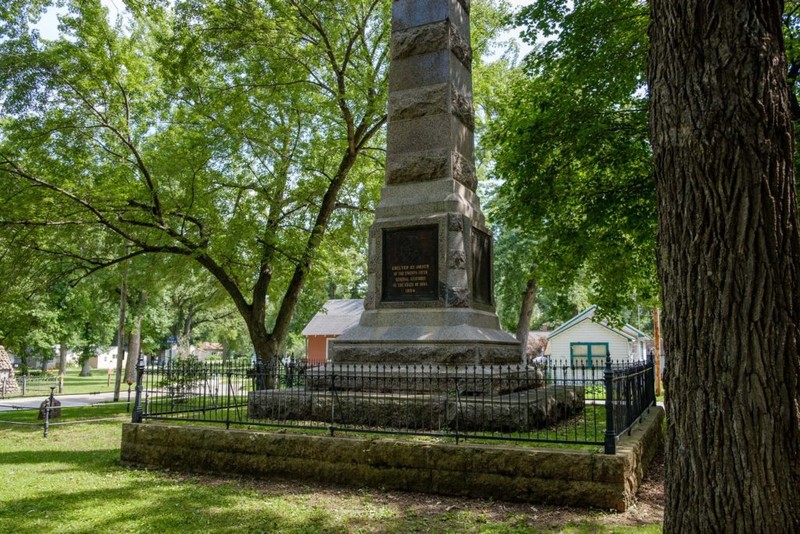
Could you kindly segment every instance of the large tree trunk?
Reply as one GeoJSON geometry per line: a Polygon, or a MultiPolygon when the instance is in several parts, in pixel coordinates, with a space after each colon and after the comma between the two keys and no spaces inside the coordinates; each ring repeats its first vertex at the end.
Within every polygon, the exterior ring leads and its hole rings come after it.
{"type": "Polygon", "coordinates": [[[91,371],[90,360],[91,359],[88,358],[84,359],[81,365],[81,370],[78,376],[85,377],[91,376],[91,371]]]}
{"type": "Polygon", "coordinates": [[[59,356],[58,367],[60,376],[65,376],[67,363],[67,359],[68,347],[66,339],[62,339],[59,344],[59,356]]]}
{"type": "Polygon", "coordinates": [[[651,136],[658,187],[660,220],[658,258],[663,304],[663,339],[667,362],[668,427],[665,532],[800,532],[800,415],[798,411],[798,338],[800,245],[792,155],[793,146],[781,28],[782,2],[775,0],[756,2],[709,2],[681,0],[652,0],[650,39],[651,136]]]}
{"type": "Polygon", "coordinates": [[[527,361],[527,343],[531,318],[537,294],[537,281],[534,276],[528,279],[522,301],[516,331],[516,339],[521,343],[521,359],[523,363],[527,361]]]}
{"type": "Polygon", "coordinates": [[[114,382],[114,388],[113,401],[118,403],[120,396],[120,388],[124,356],[124,338],[127,292],[127,262],[123,267],[120,289],[120,302],[119,315],[118,334],[117,339],[118,343],[117,348],[116,371],[114,382]]]}
{"type": "Polygon", "coordinates": [[[279,355],[280,343],[274,336],[268,333],[263,322],[257,318],[250,318],[247,322],[248,329],[257,359],[257,367],[259,371],[257,379],[257,389],[277,388],[278,384],[279,355]]]}
{"type": "Polygon", "coordinates": [[[125,372],[125,378],[126,384],[130,386],[136,382],[136,368],[140,351],[141,343],[141,327],[142,319],[140,315],[135,319],[133,328],[129,335],[128,352],[128,357],[126,361],[125,372]]]}

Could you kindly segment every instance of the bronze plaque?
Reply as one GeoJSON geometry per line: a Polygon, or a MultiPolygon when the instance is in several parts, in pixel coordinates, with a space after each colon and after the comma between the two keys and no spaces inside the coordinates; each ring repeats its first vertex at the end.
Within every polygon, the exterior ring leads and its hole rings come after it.
{"type": "Polygon", "coordinates": [[[434,301],[438,299],[438,226],[419,227],[392,229],[385,229],[383,233],[383,262],[382,301],[434,301]]]}
{"type": "Polygon", "coordinates": [[[492,240],[491,236],[473,227],[472,230],[472,297],[474,302],[487,305],[492,305],[492,281],[491,277],[492,245],[492,240]]]}

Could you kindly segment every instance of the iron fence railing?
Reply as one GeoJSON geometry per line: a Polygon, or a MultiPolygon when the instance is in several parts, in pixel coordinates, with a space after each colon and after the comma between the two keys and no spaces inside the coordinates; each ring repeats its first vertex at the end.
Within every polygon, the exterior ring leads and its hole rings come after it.
{"type": "Polygon", "coordinates": [[[257,426],[302,428],[321,431],[408,434],[464,439],[544,442],[603,446],[607,453],[615,453],[617,440],[655,403],[653,363],[613,364],[608,358],[601,374],[595,369],[568,366],[560,362],[530,366],[333,365],[309,367],[301,363],[279,362],[271,366],[242,367],[223,363],[201,363],[194,361],[177,361],[162,367],[139,367],[133,422],[149,419],[257,426]]]}
{"type": "Polygon", "coordinates": [[[4,399],[15,397],[36,396],[49,395],[52,387],[58,388],[60,383],[58,376],[44,375],[30,375],[24,374],[16,376],[6,376],[0,377],[0,398],[4,399]]]}

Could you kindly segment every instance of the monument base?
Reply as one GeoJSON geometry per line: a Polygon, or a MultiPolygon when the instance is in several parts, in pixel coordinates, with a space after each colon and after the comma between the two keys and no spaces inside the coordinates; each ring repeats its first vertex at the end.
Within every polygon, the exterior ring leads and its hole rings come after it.
{"type": "Polygon", "coordinates": [[[522,363],[520,345],[516,339],[499,329],[497,317],[492,313],[474,309],[432,308],[383,308],[378,310],[368,310],[363,313],[359,324],[347,330],[331,343],[332,361],[337,364],[379,364],[410,365],[414,364],[439,365],[494,365],[503,364],[514,365],[522,363]]]}
{"type": "Polygon", "coordinates": [[[482,396],[497,396],[537,389],[545,385],[545,374],[543,369],[535,366],[461,366],[377,364],[373,365],[347,364],[330,364],[319,367],[313,367],[306,370],[304,380],[305,388],[310,391],[345,391],[391,393],[419,395],[440,393],[473,397],[482,396]]]}
{"type": "Polygon", "coordinates": [[[434,395],[410,394],[405,395],[356,392],[318,392],[301,389],[267,390],[251,392],[248,397],[248,418],[279,421],[294,420],[316,421],[333,425],[364,425],[374,429],[384,427],[414,430],[436,430],[528,432],[549,426],[580,413],[584,407],[584,387],[547,386],[535,390],[507,394],[490,398],[458,397],[444,394],[434,395]]]}

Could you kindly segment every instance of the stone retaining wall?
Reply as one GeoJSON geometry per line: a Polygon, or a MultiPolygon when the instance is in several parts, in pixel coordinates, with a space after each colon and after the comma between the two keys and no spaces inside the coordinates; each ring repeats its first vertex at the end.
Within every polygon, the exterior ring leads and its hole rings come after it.
{"type": "Polygon", "coordinates": [[[312,480],[328,483],[526,502],[591,507],[624,511],[632,502],[644,472],[662,441],[663,409],[653,407],[631,434],[621,439],[616,455],[560,449],[461,444],[437,444],[411,440],[354,438],[166,425],[154,423],[123,425],[122,460],[123,464],[188,471],[312,480]]]}

